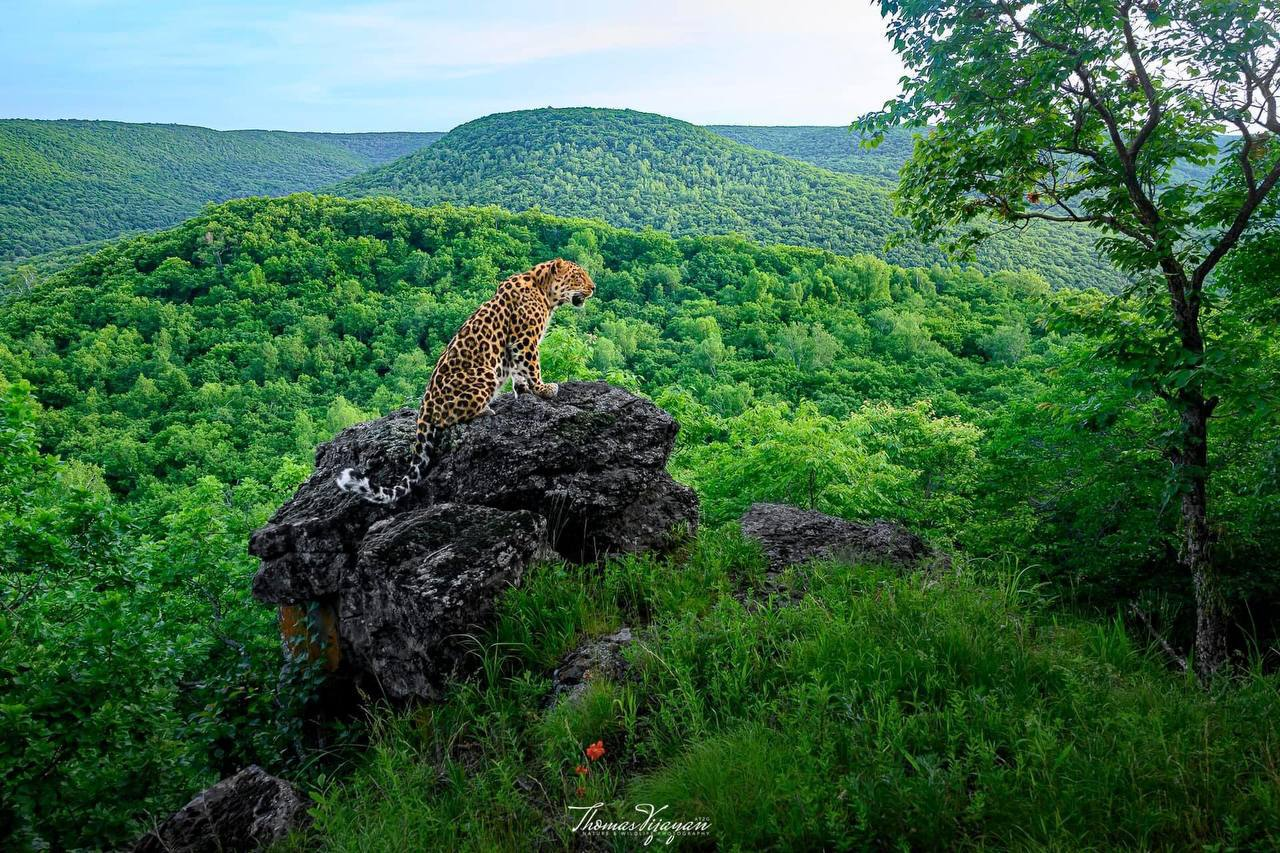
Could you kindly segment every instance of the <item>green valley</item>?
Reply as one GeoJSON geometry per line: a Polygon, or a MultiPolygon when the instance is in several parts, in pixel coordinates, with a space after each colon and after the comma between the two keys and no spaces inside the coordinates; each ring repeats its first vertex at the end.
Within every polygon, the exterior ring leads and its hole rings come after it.
{"type": "MultiPolygon", "coordinates": [[[[417,774],[449,771],[422,758],[450,729],[410,722],[379,728],[375,764],[316,792],[327,843],[418,816],[436,828],[419,837],[500,837],[511,829],[447,818],[468,796],[493,796],[535,736],[555,760],[525,769],[551,786],[565,770],[554,730],[564,713],[540,723],[517,710],[567,642],[643,612],[658,617],[657,646],[677,669],[646,674],[679,717],[613,718],[629,699],[603,684],[571,730],[617,733],[649,763],[611,780],[686,802],[712,743],[732,756],[722,771],[760,773],[781,755],[761,723],[802,718],[805,739],[852,721],[811,713],[799,693],[833,683],[810,669],[819,642],[841,644],[833,679],[856,678],[870,704],[889,708],[908,683],[860,676],[872,660],[951,660],[935,695],[963,695],[976,714],[990,695],[1010,704],[1007,716],[961,723],[959,706],[916,696],[933,732],[964,724],[974,738],[1021,743],[1072,707],[1076,771],[1113,781],[1062,790],[1086,813],[1136,808],[1143,788],[1122,781],[1134,773],[1164,786],[1145,757],[1172,751],[1181,762],[1233,767],[1266,785],[1237,743],[1266,741],[1275,679],[1258,673],[1225,705],[1211,708],[1119,628],[1052,614],[1102,611],[1138,596],[1184,637],[1191,611],[1169,554],[1177,524],[1162,502],[1165,464],[1153,446],[1168,420],[1156,400],[1129,401],[1113,366],[1097,361],[1085,320],[1106,301],[1101,294],[1051,290],[1038,275],[894,266],[877,259],[721,237],[669,236],[542,214],[296,195],[225,203],[171,230],[116,242],[6,301],[0,319],[3,628],[13,640],[0,650],[4,790],[0,811],[13,826],[60,846],[118,846],[203,786],[250,762],[295,775],[317,759],[300,746],[299,693],[277,693],[279,650],[273,614],[248,598],[246,537],[309,471],[314,446],[340,429],[415,400],[451,333],[503,276],[558,254],[587,266],[599,288],[585,310],[559,316],[542,348],[548,378],[601,378],[651,396],[682,424],[671,472],[699,491],[706,525],[689,565],[621,561],[597,576],[548,565],[510,605],[491,640],[527,645],[482,692],[463,682],[434,720],[475,737],[503,733],[492,760],[447,798],[423,801],[417,774]],[[754,576],[757,557],[732,537],[732,520],[753,500],[801,502],[848,517],[898,517],[959,555],[961,575],[936,588],[839,567],[807,580],[816,597],[790,615],[744,612],[726,584],[754,576]],[[716,648],[753,680],[756,703],[689,670],[691,648],[716,648]],[[1149,727],[1096,728],[1154,703],[1170,715],[1166,742],[1154,744],[1149,727]],[[742,632],[785,652],[789,675],[770,676],[742,632]],[[887,590],[895,609],[868,611],[862,587],[887,590]],[[1221,725],[1235,734],[1204,751],[1200,727],[1221,725]],[[668,593],[649,604],[629,596],[647,584],[668,593]],[[566,622],[551,634],[529,628],[558,612],[566,622]],[[931,626],[906,638],[893,624],[931,626]],[[990,625],[1023,626],[1001,639],[990,625]],[[814,633],[832,617],[837,633],[814,633]]],[[[1222,547],[1235,555],[1234,606],[1271,613],[1280,486],[1260,435],[1280,436],[1275,416],[1229,399],[1215,457],[1222,547]]],[[[1258,793],[1210,785],[1183,789],[1196,803],[1153,807],[1105,838],[1168,838],[1182,830],[1182,808],[1198,809],[1197,837],[1274,838],[1258,793]]],[[[1008,805],[1004,833],[1039,807],[1024,779],[1065,759],[1058,734],[965,773],[969,752],[902,728],[914,749],[952,755],[947,785],[975,785],[1008,805]]],[[[828,756],[775,782],[835,802],[847,759],[828,756]]],[[[742,842],[824,838],[820,814],[799,808],[784,825],[743,828],[742,842]]],[[[911,823],[915,773],[901,769],[890,784],[906,810],[868,819],[866,833],[911,823]]],[[[1253,339],[1254,386],[1275,382],[1275,340],[1253,339]]],[[[940,810],[927,832],[940,844],[968,838],[960,812],[940,810]]],[[[1036,835],[1047,843],[1099,837],[1078,821],[1036,835]]],[[[839,741],[850,756],[877,752],[870,728],[839,741]]],[[[536,810],[516,799],[519,838],[541,832],[536,810]]],[[[849,790],[848,810],[867,808],[884,792],[849,790]]]]}

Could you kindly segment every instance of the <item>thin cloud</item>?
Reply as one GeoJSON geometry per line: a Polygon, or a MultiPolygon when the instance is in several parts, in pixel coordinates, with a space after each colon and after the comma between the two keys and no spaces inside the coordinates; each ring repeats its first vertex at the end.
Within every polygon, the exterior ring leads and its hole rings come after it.
{"type": "Polygon", "coordinates": [[[335,13],[305,13],[269,26],[281,44],[320,52],[333,48],[331,57],[364,76],[386,79],[411,79],[438,74],[441,69],[466,72],[500,69],[535,62],[613,51],[674,46],[687,39],[672,28],[618,20],[484,22],[428,18],[385,8],[335,13]]]}
{"type": "Polygon", "coordinates": [[[24,4],[0,38],[0,75],[24,85],[0,88],[0,110],[15,115],[120,117],[135,120],[178,121],[221,127],[269,126],[302,129],[444,129],[491,112],[550,104],[633,107],[703,122],[840,124],[893,96],[902,69],[885,41],[882,21],[871,5],[851,0],[651,0],[640,6],[632,0],[493,0],[343,3],[332,0],[235,1],[193,4],[115,0],[108,6],[85,0],[74,15],[47,2],[24,4]]]}

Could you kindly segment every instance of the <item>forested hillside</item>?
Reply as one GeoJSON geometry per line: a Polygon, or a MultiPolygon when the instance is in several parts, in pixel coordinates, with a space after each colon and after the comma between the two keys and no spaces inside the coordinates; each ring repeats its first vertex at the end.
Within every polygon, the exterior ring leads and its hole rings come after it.
{"type": "MultiPolygon", "coordinates": [[[[926,265],[943,260],[941,252],[909,240],[885,254],[885,242],[902,231],[892,212],[888,185],[881,179],[843,175],[739,144],[702,128],[662,116],[625,110],[575,108],[534,110],[491,115],[456,128],[431,147],[336,185],[332,191],[345,196],[392,195],[415,203],[496,204],[511,210],[538,209],[561,215],[599,218],[617,226],[654,228],[677,235],[739,233],[763,241],[812,246],[846,253],[871,252],[903,264],[926,265]]],[[[1030,269],[1041,273],[1053,286],[1115,288],[1121,278],[1093,252],[1088,234],[1032,228],[991,242],[978,253],[982,269],[1030,269]]]]}
{"type": "Polygon", "coordinates": [[[431,144],[444,135],[444,132],[372,132],[350,133],[306,132],[280,132],[286,135],[341,148],[360,158],[367,167],[382,165],[412,153],[431,144]]]}
{"type": "MultiPolygon", "coordinates": [[[[833,171],[882,179],[896,185],[899,170],[911,155],[915,131],[907,129],[891,129],[876,148],[862,148],[859,136],[848,127],[715,125],[707,128],[718,134],[753,147],[811,163],[833,171]]],[[[1174,167],[1171,177],[1172,182],[1190,181],[1203,182],[1212,172],[1212,164],[1200,165],[1184,162],[1174,167]]],[[[1225,151],[1234,138],[1223,134],[1218,140],[1219,148],[1225,151]]]]}
{"type": "Polygon", "coordinates": [[[171,225],[198,212],[204,204],[243,196],[278,195],[320,187],[414,151],[442,134],[432,133],[321,134],[247,130],[222,132],[200,127],[96,121],[0,120],[0,263],[135,231],[171,225]]]}
{"type": "Polygon", "coordinates": [[[861,148],[858,136],[848,127],[794,126],[711,125],[708,129],[718,134],[750,146],[814,164],[833,171],[882,179],[896,185],[899,170],[911,155],[914,131],[901,129],[890,132],[879,146],[873,149],[861,148]]]}
{"type": "MultiPolygon", "coordinates": [[[[1017,709],[998,723],[1014,758],[989,764],[980,783],[1013,829],[1050,793],[1007,772],[1042,776],[1066,760],[1082,780],[1110,773],[1111,785],[1071,788],[1081,809],[1114,814],[1121,800],[1133,809],[1111,839],[1135,838],[1144,819],[1176,834],[1187,811],[1169,803],[1141,811],[1137,776],[1195,799],[1197,837],[1226,838],[1222,815],[1238,815],[1237,838],[1263,837],[1265,791],[1171,780],[1143,762],[1170,749],[1189,762],[1245,768],[1237,743],[1264,737],[1270,684],[1213,707],[1123,640],[1124,631],[1020,616],[1025,585],[1107,614],[1137,595],[1175,639],[1186,635],[1185,591],[1172,554],[1175,530],[1157,438],[1168,426],[1164,408],[1123,388],[1081,323],[1103,303],[1097,293],[1053,292],[1039,275],[892,266],[878,259],[716,237],[675,237],[548,215],[300,196],[227,202],[172,230],[119,242],[6,300],[0,313],[0,620],[10,641],[0,645],[0,824],[60,847],[120,845],[201,787],[251,761],[313,781],[316,757],[302,751],[293,691],[275,692],[280,656],[273,614],[249,600],[246,537],[309,471],[315,445],[343,427],[416,400],[445,341],[502,277],[558,254],[586,265],[599,286],[584,310],[561,310],[542,349],[548,379],[603,378],[652,396],[682,424],[672,473],[699,491],[707,534],[691,573],[627,563],[625,589],[662,590],[670,659],[683,668],[681,649],[718,648],[724,631],[778,631],[796,680],[750,693],[791,697],[775,710],[736,700],[714,711],[687,708],[704,726],[654,740],[641,730],[631,742],[652,761],[645,785],[676,785],[697,731],[723,740],[726,758],[767,748],[728,723],[781,712],[824,743],[821,726],[857,733],[862,723],[813,715],[793,688],[823,689],[789,628],[734,622],[741,607],[727,595],[713,610],[706,590],[751,564],[716,533],[755,499],[798,502],[849,517],[897,517],[980,566],[1014,566],[1008,601],[965,584],[935,593],[866,581],[895,601],[892,619],[938,633],[942,651],[910,646],[839,576],[814,579],[824,598],[792,614],[825,625],[835,612],[862,639],[879,624],[903,674],[954,653],[954,687],[1017,709]],[[1099,720],[1145,719],[1167,713],[1160,742],[1145,725],[1100,729],[1099,720]],[[1039,727],[1075,714],[1064,741],[1039,727]],[[1231,730],[1203,753],[1202,726],[1231,730]]],[[[1273,412],[1225,399],[1214,465],[1220,548],[1232,554],[1232,603],[1264,624],[1273,604],[1280,486],[1271,454],[1280,434],[1273,412]]],[[[388,815],[393,781],[378,776],[326,801],[324,831],[335,837],[421,818],[441,833],[465,831],[442,812],[461,799],[420,801],[428,785],[388,815]]],[[[538,638],[523,654],[552,661],[593,617],[556,597],[606,604],[591,580],[548,567],[510,619],[563,612],[566,631],[538,638]]],[[[517,744],[529,715],[501,709],[537,703],[501,688],[484,714],[463,699],[458,723],[517,744]]],[[[933,703],[922,682],[880,685],[882,702],[905,694],[949,733],[954,702],[933,703]]],[[[455,796],[494,797],[505,767],[527,760],[519,749],[461,782],[455,796]]],[[[1244,363],[1254,387],[1276,381],[1276,339],[1257,336],[1244,363]]],[[[974,785],[962,762],[944,777],[901,776],[890,801],[919,804],[914,785],[974,785]]],[[[378,765],[409,789],[432,766],[406,746],[378,765]]],[[[825,818],[798,811],[789,829],[762,829],[761,839],[820,837],[825,818]]],[[[836,804],[838,777],[817,769],[790,781],[836,804]]],[[[937,813],[934,839],[953,842],[969,831],[963,814],[937,813]]],[[[512,803],[522,833],[540,833],[537,809],[512,803]]],[[[847,809],[881,801],[875,791],[852,791],[847,809]]],[[[696,693],[712,704],[728,695],[710,683],[696,693]]],[[[1044,840],[1074,837],[1057,824],[1035,835],[1044,840]]],[[[517,692],[538,684],[503,678],[517,692]]]]}

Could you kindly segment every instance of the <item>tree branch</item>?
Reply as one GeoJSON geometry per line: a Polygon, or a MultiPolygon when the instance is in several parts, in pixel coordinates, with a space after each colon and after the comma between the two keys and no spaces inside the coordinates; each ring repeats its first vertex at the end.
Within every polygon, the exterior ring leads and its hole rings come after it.
{"type": "Polygon", "coordinates": [[[1178,653],[1155,628],[1147,614],[1139,608],[1135,602],[1131,606],[1131,611],[1144,625],[1148,631],[1164,652],[1183,672],[1187,671],[1188,665],[1186,658],[1178,653]]]}
{"type": "Polygon", "coordinates": [[[1280,160],[1277,160],[1268,174],[1257,186],[1257,190],[1250,193],[1228,229],[1205,258],[1197,267],[1192,276],[1192,285],[1198,288],[1221,260],[1236,244],[1244,233],[1253,214],[1280,180],[1280,160]]]}
{"type": "Polygon", "coordinates": [[[1130,159],[1134,159],[1160,123],[1162,113],[1158,98],[1137,45],[1129,15],[1130,7],[1126,3],[1122,11],[1124,22],[1123,26],[1127,51],[1142,89],[1148,105],[1148,116],[1142,128],[1127,149],[1127,154],[1130,159]]]}

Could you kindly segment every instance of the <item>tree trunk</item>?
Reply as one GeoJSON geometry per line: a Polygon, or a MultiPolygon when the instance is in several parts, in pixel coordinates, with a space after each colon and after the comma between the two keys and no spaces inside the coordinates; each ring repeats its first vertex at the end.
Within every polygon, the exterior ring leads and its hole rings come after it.
{"type": "MultiPolygon", "coordinates": [[[[1193,583],[1196,618],[1194,645],[1194,669],[1202,684],[1221,670],[1227,662],[1226,629],[1226,610],[1212,560],[1207,508],[1208,454],[1208,424],[1218,398],[1206,399],[1200,386],[1192,383],[1168,397],[1179,411],[1181,443],[1170,454],[1177,485],[1181,492],[1181,509],[1183,532],[1182,562],[1193,583]]],[[[1199,323],[1201,302],[1199,282],[1188,277],[1176,257],[1168,256],[1160,264],[1168,287],[1174,323],[1184,349],[1196,356],[1196,367],[1202,367],[1205,345],[1199,323]]]]}
{"type": "Polygon", "coordinates": [[[1214,401],[1205,401],[1202,394],[1197,390],[1181,395],[1180,401],[1184,406],[1181,416],[1183,445],[1174,459],[1182,492],[1181,508],[1184,538],[1182,553],[1182,561],[1193,581],[1196,617],[1194,648],[1195,673],[1204,682],[1221,670],[1227,661],[1226,630],[1226,612],[1212,562],[1211,539],[1207,518],[1207,432],[1214,401]]]}

